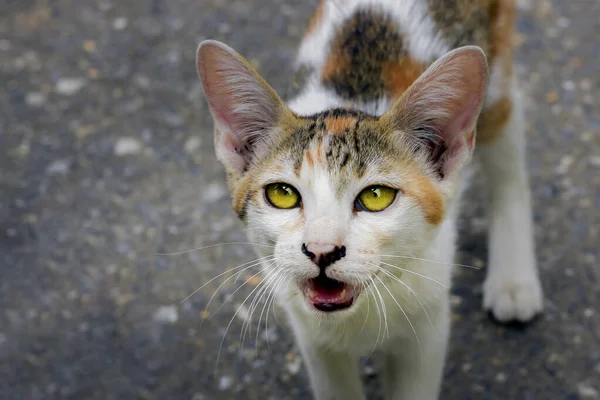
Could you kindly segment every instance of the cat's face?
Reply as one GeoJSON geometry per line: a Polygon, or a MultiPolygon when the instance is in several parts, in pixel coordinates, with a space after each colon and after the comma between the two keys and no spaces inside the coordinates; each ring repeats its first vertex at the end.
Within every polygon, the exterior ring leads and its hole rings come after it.
{"type": "Polygon", "coordinates": [[[465,48],[450,53],[432,65],[384,115],[377,117],[350,110],[330,110],[314,116],[299,116],[290,111],[276,94],[242,57],[223,44],[208,41],[198,50],[198,69],[215,123],[215,145],[217,156],[226,168],[235,211],[246,222],[251,239],[258,244],[274,244],[274,257],[265,263],[265,278],[271,284],[290,288],[293,294],[301,294],[304,306],[313,313],[347,315],[361,299],[361,293],[380,280],[399,276],[399,271],[382,261],[382,257],[393,255],[419,257],[429,245],[451,202],[460,171],[470,158],[474,143],[476,122],[485,90],[486,74],[485,56],[477,48],[465,48]]]}
{"type": "Polygon", "coordinates": [[[398,132],[391,131],[377,118],[355,112],[336,110],[309,117],[298,117],[293,126],[281,131],[271,150],[249,172],[248,179],[234,189],[235,196],[245,199],[242,212],[246,219],[252,241],[259,243],[273,243],[275,259],[267,272],[273,281],[279,278],[287,280],[304,295],[307,308],[324,312],[352,308],[364,288],[380,279],[388,279],[390,275],[397,276],[399,271],[381,264],[380,254],[398,254],[418,257],[430,241],[432,233],[444,217],[445,200],[434,172],[400,140],[398,132]]]}

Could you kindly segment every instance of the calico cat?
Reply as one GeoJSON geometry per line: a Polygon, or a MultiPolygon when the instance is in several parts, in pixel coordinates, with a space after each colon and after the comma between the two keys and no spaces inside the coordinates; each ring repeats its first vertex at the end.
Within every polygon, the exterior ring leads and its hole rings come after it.
{"type": "MultiPolygon", "coordinates": [[[[500,321],[528,321],[542,310],[542,291],[536,266],[528,176],[526,170],[523,104],[513,69],[511,37],[515,18],[515,0],[322,0],[299,47],[298,64],[309,76],[301,92],[286,104],[244,58],[222,42],[204,41],[197,51],[197,67],[214,122],[214,139],[217,158],[225,167],[234,210],[245,223],[252,243],[273,243],[273,257],[263,265],[264,280],[273,287],[287,315],[308,370],[316,399],[365,399],[359,375],[359,358],[373,353],[382,359],[385,399],[426,400],[438,398],[449,332],[448,290],[455,251],[456,221],[465,169],[474,155],[485,175],[489,193],[489,257],[483,304],[500,321]]],[[[256,248],[264,256],[266,246],[256,248]]]]}

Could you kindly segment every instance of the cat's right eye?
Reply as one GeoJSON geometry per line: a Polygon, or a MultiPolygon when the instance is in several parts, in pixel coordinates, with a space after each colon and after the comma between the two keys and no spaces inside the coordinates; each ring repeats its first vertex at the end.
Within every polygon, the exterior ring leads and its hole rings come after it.
{"type": "Polygon", "coordinates": [[[301,198],[297,190],[291,185],[281,182],[268,184],[265,188],[265,197],[269,204],[276,208],[283,209],[291,209],[299,206],[300,204],[301,198]]]}

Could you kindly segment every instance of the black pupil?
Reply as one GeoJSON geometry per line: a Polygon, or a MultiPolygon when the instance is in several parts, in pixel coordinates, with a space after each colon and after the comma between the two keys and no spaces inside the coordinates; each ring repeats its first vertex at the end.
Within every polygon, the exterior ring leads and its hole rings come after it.
{"type": "Polygon", "coordinates": [[[280,189],[283,193],[285,195],[291,195],[292,193],[292,191],[290,187],[286,185],[280,185],[280,189]]]}

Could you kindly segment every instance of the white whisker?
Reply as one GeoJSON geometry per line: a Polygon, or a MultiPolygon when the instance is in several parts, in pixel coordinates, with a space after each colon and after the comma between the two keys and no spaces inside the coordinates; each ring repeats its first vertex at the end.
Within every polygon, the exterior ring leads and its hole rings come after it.
{"type": "MultiPolygon", "coordinates": [[[[263,261],[272,256],[264,256],[266,257],[259,258],[245,263],[241,265],[227,270],[219,274],[211,279],[195,290],[189,295],[183,299],[180,303],[181,304],[193,296],[209,284],[220,277],[235,270],[243,267],[249,264],[253,265],[251,265],[236,273],[234,276],[242,272],[255,266],[256,265],[260,264],[261,259],[263,261]],[[257,264],[253,264],[251,263],[256,263],[258,261],[260,262],[257,264]]],[[[231,278],[230,276],[225,282],[231,278]]],[[[222,285],[216,290],[218,291],[222,285]]]]}
{"type": "Polygon", "coordinates": [[[398,282],[408,289],[416,298],[418,302],[423,310],[432,328],[434,328],[434,326],[429,314],[425,308],[425,307],[419,295],[411,288],[404,282],[402,280],[383,268],[373,263],[370,264],[374,266],[379,270],[385,274],[392,279],[398,282]]]}
{"type": "Polygon", "coordinates": [[[155,255],[164,256],[170,256],[186,254],[191,252],[198,251],[219,246],[234,245],[250,245],[262,247],[274,248],[274,245],[270,245],[258,243],[248,242],[224,242],[226,243],[221,243],[209,245],[192,249],[177,252],[165,253],[154,253],[155,255]]]}
{"type": "Polygon", "coordinates": [[[399,270],[405,272],[410,273],[423,278],[427,279],[436,283],[447,289],[448,289],[448,286],[441,282],[435,279],[425,275],[416,272],[411,270],[407,269],[388,263],[381,261],[380,262],[385,265],[399,270]]]}
{"type": "MultiPolygon", "coordinates": [[[[217,372],[218,364],[223,345],[228,331],[236,317],[247,301],[261,286],[260,284],[252,290],[240,305],[230,320],[227,326],[219,347],[215,368],[215,377],[217,376],[217,372]]],[[[276,268],[275,270],[271,271],[267,276],[272,273],[277,272],[276,268]]]]}
{"type": "Polygon", "coordinates": [[[467,268],[477,270],[482,269],[479,267],[477,267],[469,265],[453,263],[449,263],[438,261],[421,258],[417,257],[400,255],[390,255],[380,254],[380,257],[401,258],[408,259],[425,262],[443,265],[450,266],[454,266],[467,268]]]}
{"type": "Polygon", "coordinates": [[[398,302],[382,280],[376,275],[374,275],[376,279],[377,278],[384,288],[389,294],[392,299],[399,308],[406,318],[411,328],[415,335],[415,337],[419,346],[421,355],[421,359],[422,369],[424,366],[424,356],[422,346],[416,330],[410,319],[405,311],[398,302]]]}

